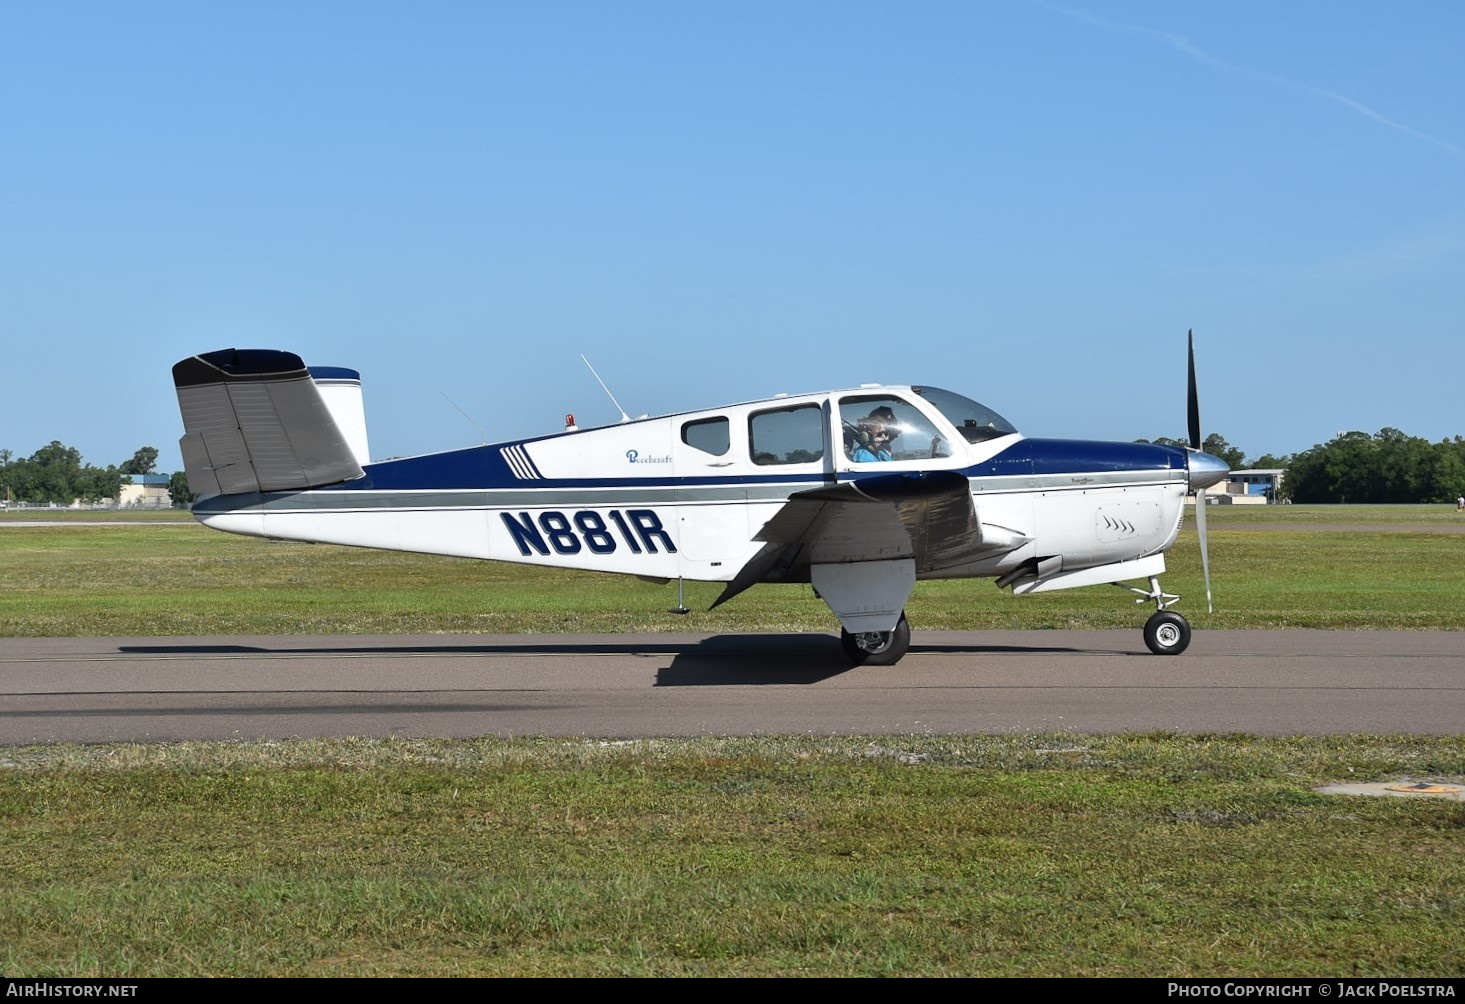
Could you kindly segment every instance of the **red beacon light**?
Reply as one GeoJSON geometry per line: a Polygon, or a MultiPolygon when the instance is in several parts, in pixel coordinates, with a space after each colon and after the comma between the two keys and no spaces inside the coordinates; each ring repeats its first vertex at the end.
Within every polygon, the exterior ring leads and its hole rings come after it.
{"type": "Polygon", "coordinates": [[[574,417],[572,413],[567,413],[565,417],[565,431],[577,431],[577,426],[574,417]]]}

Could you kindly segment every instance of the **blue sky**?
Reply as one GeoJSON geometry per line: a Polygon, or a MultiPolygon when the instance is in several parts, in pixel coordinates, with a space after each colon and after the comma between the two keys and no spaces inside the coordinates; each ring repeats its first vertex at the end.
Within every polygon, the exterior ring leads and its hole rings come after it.
{"type": "Polygon", "coordinates": [[[1434,441],[1465,433],[1465,60],[1465,4],[1432,0],[1395,4],[1341,0],[1055,3],[1027,0],[643,2],[77,2],[0,4],[0,445],[22,458],[58,439],[101,467],[155,445],[164,473],[180,467],[173,362],[223,347],[278,348],[362,372],[373,457],[401,456],[556,431],[569,411],[587,426],[619,418],[582,354],[628,412],[656,414],[868,381],[931,383],[982,400],[1030,435],[1130,440],[1185,435],[1185,334],[1195,329],[1203,426],[1253,457],[1302,451],[1348,430],[1396,429],[1434,441]]]}

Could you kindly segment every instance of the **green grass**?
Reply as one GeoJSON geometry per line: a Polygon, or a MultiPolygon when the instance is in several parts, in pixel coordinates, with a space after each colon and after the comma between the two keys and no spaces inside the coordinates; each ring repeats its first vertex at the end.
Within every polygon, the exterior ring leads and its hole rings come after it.
{"type": "MultiPolygon", "coordinates": [[[[0,747],[0,970],[12,977],[581,976],[1462,977],[1459,931],[1465,928],[1465,802],[1419,796],[1347,797],[1316,790],[1336,781],[1429,780],[1465,785],[1465,736],[1037,735],[704,738],[696,740],[372,740],[0,747]]],[[[717,586],[687,584],[688,616],[669,615],[676,588],[593,574],[231,537],[194,526],[10,527],[0,518],[0,636],[449,632],[834,630],[831,615],[806,587],[759,587],[708,614],[717,586]]],[[[1333,507],[1304,519],[1299,506],[1207,510],[1217,613],[1205,614],[1193,523],[1187,526],[1164,581],[1198,628],[1461,629],[1464,534],[1446,532],[1455,513],[1333,507]],[[1284,515],[1296,528],[1259,531],[1284,515]]],[[[1095,588],[1017,599],[980,581],[920,583],[909,609],[917,628],[1137,627],[1146,613],[1123,590],[1095,588]]]]}
{"type": "Polygon", "coordinates": [[[1458,936],[1465,918],[1465,803],[1423,798],[1360,798],[1316,793],[1317,784],[1355,776],[1465,774],[1465,742],[1458,738],[1265,739],[1214,736],[764,738],[614,743],[569,740],[353,741],[10,750],[0,801],[5,853],[0,859],[0,969],[12,976],[1148,976],[1455,976],[1465,974],[1458,936]]]}
{"type": "Polygon", "coordinates": [[[34,521],[73,523],[101,521],[116,523],[192,522],[192,516],[184,510],[164,509],[113,509],[103,510],[56,508],[10,508],[0,509],[0,528],[7,523],[34,521]]]}
{"type": "Polygon", "coordinates": [[[1465,527],[1465,512],[1458,511],[1452,504],[1384,505],[1213,505],[1207,507],[1208,526],[1214,524],[1242,527],[1275,524],[1378,525],[1404,525],[1465,527]]]}
{"type": "MultiPolygon", "coordinates": [[[[684,597],[691,614],[676,615],[677,586],[652,584],[630,577],[324,545],[272,542],[217,533],[187,521],[168,527],[141,525],[0,527],[0,636],[182,636],[206,634],[313,634],[633,632],[777,632],[838,630],[834,618],[807,585],[760,585],[713,611],[720,584],[686,583],[684,597]]],[[[1208,613],[1193,518],[1170,554],[1163,586],[1184,597],[1179,607],[1197,629],[1465,630],[1465,533],[1445,532],[1465,522],[1451,507],[1333,507],[1211,507],[1207,527],[1215,613],[1208,613]],[[1313,513],[1294,528],[1257,530],[1275,514],[1313,513]],[[1309,529],[1317,522],[1355,524],[1347,531],[1309,529]],[[1401,529],[1370,529],[1390,522],[1401,529]]],[[[997,589],[990,579],[920,582],[907,606],[916,630],[1138,628],[1149,610],[1124,589],[1098,587],[1019,597],[997,589]]]]}

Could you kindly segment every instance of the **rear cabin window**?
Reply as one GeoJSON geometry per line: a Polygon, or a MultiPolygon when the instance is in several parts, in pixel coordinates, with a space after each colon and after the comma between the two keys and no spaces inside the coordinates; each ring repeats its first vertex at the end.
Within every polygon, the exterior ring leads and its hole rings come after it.
{"type": "Polygon", "coordinates": [[[824,456],[823,409],[815,404],[754,413],[749,420],[749,448],[753,463],[761,465],[783,465],[819,462],[824,456]]]}
{"type": "Polygon", "coordinates": [[[723,417],[686,422],[682,428],[682,441],[686,444],[711,455],[722,456],[730,450],[730,421],[723,417]]]}

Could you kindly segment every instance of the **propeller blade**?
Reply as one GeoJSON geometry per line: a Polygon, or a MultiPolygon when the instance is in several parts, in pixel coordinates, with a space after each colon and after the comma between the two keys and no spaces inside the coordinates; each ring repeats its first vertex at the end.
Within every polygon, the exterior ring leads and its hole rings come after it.
{"type": "MultiPolygon", "coordinates": [[[[1188,428],[1191,451],[1200,452],[1202,446],[1195,365],[1193,329],[1189,329],[1188,334],[1188,428]]],[[[1204,486],[1195,489],[1194,494],[1196,521],[1206,591],[1208,612],[1213,613],[1212,591],[1210,582],[1206,525],[1206,492],[1204,486]]]]}
{"type": "Polygon", "coordinates": [[[1206,512],[1207,506],[1205,489],[1201,488],[1195,493],[1196,521],[1207,601],[1208,613],[1213,613],[1212,593],[1209,572],[1208,551],[1206,525],[1206,512]]]}
{"type": "Polygon", "coordinates": [[[1193,328],[1188,332],[1189,348],[1188,375],[1188,430],[1191,450],[1200,450],[1202,446],[1195,367],[1193,328]]]}

